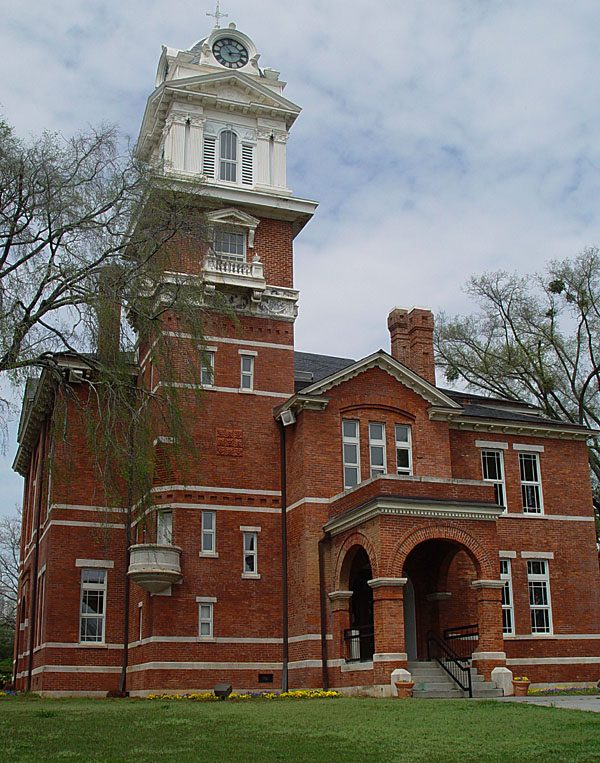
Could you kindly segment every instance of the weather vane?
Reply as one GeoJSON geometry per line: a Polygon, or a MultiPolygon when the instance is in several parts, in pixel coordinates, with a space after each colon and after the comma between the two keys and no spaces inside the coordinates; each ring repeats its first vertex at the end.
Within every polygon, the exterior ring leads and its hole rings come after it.
{"type": "Polygon", "coordinates": [[[207,16],[215,17],[215,28],[220,28],[219,19],[221,18],[228,17],[228,14],[220,12],[220,5],[219,0],[216,0],[216,8],[215,13],[206,13],[207,16]]]}

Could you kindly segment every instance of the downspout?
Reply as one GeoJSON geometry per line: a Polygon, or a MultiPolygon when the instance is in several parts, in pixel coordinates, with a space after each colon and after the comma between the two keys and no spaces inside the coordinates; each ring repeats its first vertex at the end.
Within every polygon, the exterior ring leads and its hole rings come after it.
{"type": "Polygon", "coordinates": [[[287,510],[286,447],[285,425],[279,418],[278,423],[280,430],[280,454],[281,480],[281,510],[282,514],[281,523],[282,572],[282,624],[283,646],[282,685],[282,692],[288,691],[289,634],[288,611],[288,576],[287,553],[287,510]]]}
{"type": "Polygon", "coordinates": [[[322,679],[323,690],[327,691],[329,687],[328,672],[327,629],[326,596],[325,585],[324,562],[324,545],[329,539],[329,534],[327,532],[318,542],[319,570],[320,613],[321,641],[322,679]]]}
{"type": "Polygon", "coordinates": [[[30,629],[28,669],[26,689],[27,692],[31,691],[34,648],[36,615],[37,593],[37,580],[39,560],[39,549],[40,535],[41,513],[43,489],[43,481],[46,447],[47,425],[47,420],[45,417],[42,431],[40,456],[39,463],[39,486],[37,499],[36,520],[36,537],[34,559],[34,566],[32,578],[30,612],[30,629]]]}

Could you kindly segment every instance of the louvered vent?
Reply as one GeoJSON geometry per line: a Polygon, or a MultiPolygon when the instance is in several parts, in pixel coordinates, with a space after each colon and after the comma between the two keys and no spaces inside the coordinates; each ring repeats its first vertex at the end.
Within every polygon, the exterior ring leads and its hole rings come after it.
{"type": "Polygon", "coordinates": [[[242,183],[244,184],[253,185],[253,145],[242,144],[242,183]]]}
{"type": "Polygon", "coordinates": [[[203,174],[208,178],[214,179],[215,175],[216,137],[204,135],[203,152],[203,174]]]}

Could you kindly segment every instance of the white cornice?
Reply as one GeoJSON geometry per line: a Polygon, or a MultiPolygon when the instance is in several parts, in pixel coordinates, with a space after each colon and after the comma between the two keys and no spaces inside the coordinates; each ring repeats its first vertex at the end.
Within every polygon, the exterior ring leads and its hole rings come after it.
{"type": "Polygon", "coordinates": [[[570,425],[564,422],[559,422],[555,425],[545,423],[541,419],[539,423],[530,422],[464,417],[460,413],[435,406],[427,410],[431,421],[447,421],[451,429],[457,430],[483,432],[497,434],[504,434],[523,435],[561,439],[586,440],[593,436],[598,436],[597,431],[575,425],[570,425]]]}
{"type": "Polygon", "coordinates": [[[455,501],[439,501],[428,499],[417,499],[389,496],[391,497],[377,497],[328,521],[322,528],[332,536],[338,535],[361,524],[381,515],[390,516],[406,516],[453,520],[460,519],[494,521],[502,514],[504,508],[483,502],[455,501]]]}
{"type": "Polygon", "coordinates": [[[433,405],[455,412],[461,411],[462,407],[416,373],[399,362],[383,350],[379,350],[374,353],[339,371],[303,389],[303,394],[321,394],[338,385],[353,378],[371,368],[377,367],[387,372],[401,383],[433,405]]]}

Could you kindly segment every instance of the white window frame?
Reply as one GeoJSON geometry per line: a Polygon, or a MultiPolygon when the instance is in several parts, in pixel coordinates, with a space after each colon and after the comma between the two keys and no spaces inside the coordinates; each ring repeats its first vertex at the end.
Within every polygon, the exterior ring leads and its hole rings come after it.
{"type": "Polygon", "coordinates": [[[539,453],[530,451],[524,451],[518,453],[519,461],[519,466],[523,512],[534,514],[543,514],[543,500],[539,453]],[[523,465],[526,459],[530,459],[535,464],[536,480],[523,480],[523,465]],[[535,496],[534,501],[530,501],[531,495],[535,496]]]}
{"type": "Polygon", "coordinates": [[[241,152],[241,148],[239,136],[234,130],[227,128],[220,132],[218,138],[217,161],[217,176],[219,181],[239,185],[239,161],[241,152]],[[224,139],[226,135],[233,136],[233,157],[223,156],[224,152],[227,153],[227,146],[225,146],[224,139]],[[235,176],[232,178],[223,176],[231,173],[235,176]]]}
{"type": "Polygon", "coordinates": [[[201,520],[201,543],[200,556],[218,556],[216,552],[216,511],[212,510],[203,510],[201,520]],[[205,521],[210,515],[211,519],[212,528],[206,527],[205,521]],[[205,549],[205,540],[210,540],[210,549],[205,549]]]}
{"type": "Polygon", "coordinates": [[[514,635],[515,631],[513,594],[512,585],[512,581],[511,562],[509,558],[500,558],[500,579],[504,581],[504,585],[502,591],[502,621],[503,635],[514,635]]]}
{"type": "Polygon", "coordinates": [[[222,260],[229,260],[237,262],[246,262],[247,258],[247,234],[246,230],[241,229],[228,226],[218,226],[214,228],[213,241],[213,252],[222,260]],[[242,243],[242,252],[235,252],[227,251],[223,248],[219,249],[217,244],[218,236],[226,234],[234,234],[241,237],[242,243]]]}
{"type": "Polygon", "coordinates": [[[138,602],[138,624],[139,628],[138,637],[139,642],[143,641],[142,640],[143,634],[143,602],[138,602]]]}
{"type": "Polygon", "coordinates": [[[385,423],[381,422],[369,422],[369,444],[370,466],[370,476],[373,477],[378,475],[387,473],[386,435],[385,423]],[[374,464],[374,455],[380,451],[382,457],[382,464],[374,464]],[[381,427],[383,437],[379,438],[374,437],[374,427],[381,427]]]}
{"type": "Polygon", "coordinates": [[[531,633],[537,635],[548,635],[553,633],[550,591],[549,568],[547,559],[532,559],[527,561],[527,573],[530,614],[531,633]],[[540,630],[535,623],[537,613],[545,612],[546,625],[540,630]],[[536,590],[544,592],[542,598],[546,600],[540,603],[534,601],[536,590]],[[541,565],[542,572],[533,572],[533,565],[541,565]]]}
{"type": "Polygon", "coordinates": [[[505,473],[503,459],[503,451],[498,449],[488,448],[481,448],[481,460],[483,481],[488,482],[494,485],[495,498],[498,505],[503,507],[505,513],[507,511],[506,500],[505,473]],[[500,478],[495,478],[486,476],[486,466],[487,462],[486,457],[492,454],[499,468],[500,478]]]}
{"type": "Polygon", "coordinates": [[[214,599],[210,599],[201,597],[197,597],[198,609],[198,638],[213,638],[214,630],[214,599]],[[203,632],[203,624],[205,626],[204,630],[208,632],[203,632]]]}
{"type": "Polygon", "coordinates": [[[257,577],[259,575],[258,570],[258,551],[257,547],[258,541],[258,532],[254,530],[250,531],[247,530],[242,532],[243,540],[243,576],[257,577]],[[248,545],[253,545],[253,548],[247,548],[248,545]]]}
{"type": "Polygon", "coordinates": [[[201,385],[204,387],[213,387],[214,383],[215,348],[207,348],[201,351],[201,385]]]}
{"type": "Polygon", "coordinates": [[[395,443],[396,473],[400,475],[411,476],[413,472],[412,445],[412,435],[411,426],[406,424],[396,424],[394,429],[395,443]],[[398,451],[406,451],[408,455],[408,468],[398,466],[398,451]],[[407,432],[408,441],[400,440],[398,438],[398,427],[405,429],[407,432]]]}
{"type": "Polygon", "coordinates": [[[94,567],[84,567],[81,571],[81,580],[79,630],[79,643],[92,644],[105,644],[106,613],[107,595],[107,570],[94,567]],[[101,593],[102,609],[101,613],[90,613],[84,612],[84,601],[86,592],[97,592],[101,593]],[[83,622],[93,619],[100,621],[100,629],[99,638],[84,638],[83,622]],[[88,582],[83,580],[89,572],[96,575],[103,573],[103,582],[88,582]]]}
{"type": "Polygon", "coordinates": [[[255,352],[240,351],[240,390],[246,392],[250,392],[254,390],[255,362],[255,352]],[[244,364],[245,360],[250,365],[249,370],[244,368],[244,364]]]}
{"type": "Polygon", "coordinates": [[[156,527],[156,534],[157,544],[162,545],[173,545],[173,514],[171,510],[157,510],[156,527]]]}
{"type": "Polygon", "coordinates": [[[358,420],[350,419],[342,419],[342,451],[343,473],[343,484],[345,490],[360,484],[361,480],[360,457],[360,424],[358,420]],[[356,461],[349,461],[346,457],[346,446],[355,446],[356,452],[356,461]],[[352,469],[356,474],[356,483],[349,484],[346,478],[346,471],[352,469]],[[355,424],[356,436],[350,436],[345,434],[345,424],[355,424]]]}

